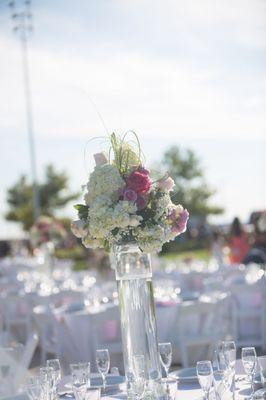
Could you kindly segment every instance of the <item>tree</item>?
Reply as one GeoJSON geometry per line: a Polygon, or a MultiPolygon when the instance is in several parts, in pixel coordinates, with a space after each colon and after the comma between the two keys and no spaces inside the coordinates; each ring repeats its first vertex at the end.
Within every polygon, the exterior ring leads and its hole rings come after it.
{"type": "MultiPolygon", "coordinates": [[[[62,208],[70,201],[75,199],[80,195],[77,193],[67,193],[68,185],[68,177],[65,172],[57,172],[52,165],[48,165],[46,168],[44,181],[38,185],[40,200],[40,211],[41,215],[54,216],[55,210],[62,208]]],[[[9,209],[5,217],[7,220],[19,222],[22,224],[24,230],[28,230],[33,224],[33,215],[32,190],[33,192],[32,184],[28,182],[27,176],[23,175],[18,180],[8,191],[7,196],[7,202],[9,206],[9,209]]]]}
{"type": "Polygon", "coordinates": [[[172,194],[172,201],[177,204],[182,204],[188,209],[191,215],[196,215],[205,218],[211,214],[219,214],[223,212],[222,208],[210,204],[210,199],[215,192],[215,190],[208,185],[205,180],[204,173],[199,160],[192,150],[181,150],[178,146],[174,146],[164,153],[162,161],[163,168],[165,169],[174,180],[176,185],[172,194]]]}

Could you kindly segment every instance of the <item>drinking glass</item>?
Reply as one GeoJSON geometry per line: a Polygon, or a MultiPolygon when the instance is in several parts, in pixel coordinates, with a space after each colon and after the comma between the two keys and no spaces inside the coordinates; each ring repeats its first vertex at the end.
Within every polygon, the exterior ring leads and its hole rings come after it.
{"type": "Polygon", "coordinates": [[[246,347],[242,348],[242,360],[243,366],[245,371],[248,376],[248,379],[251,384],[251,388],[252,392],[251,397],[253,396],[254,392],[253,380],[253,376],[255,371],[257,362],[257,358],[256,351],[254,347],[246,347]]]}
{"type": "Polygon", "coordinates": [[[160,359],[161,363],[165,370],[166,377],[168,377],[169,368],[170,368],[172,360],[172,348],[171,343],[167,342],[169,343],[160,343],[158,344],[159,348],[160,359]]]}
{"type": "Polygon", "coordinates": [[[222,400],[223,393],[225,392],[227,386],[227,382],[225,378],[225,371],[219,370],[214,370],[213,373],[213,378],[214,388],[216,400],[222,400]]]}
{"type": "Polygon", "coordinates": [[[48,367],[52,368],[55,374],[55,380],[57,385],[61,379],[61,370],[60,361],[57,359],[51,359],[46,361],[48,362],[46,363],[47,367],[48,367]]]}
{"type": "Polygon", "coordinates": [[[109,370],[110,364],[110,358],[108,349],[98,349],[100,350],[96,350],[96,362],[98,370],[101,375],[103,382],[103,387],[105,390],[106,384],[106,376],[109,370]]]}
{"type": "Polygon", "coordinates": [[[234,341],[224,341],[223,344],[223,351],[225,363],[228,370],[228,378],[229,389],[231,385],[231,387],[234,394],[235,388],[235,375],[236,355],[236,346],[234,341]]]}
{"type": "Polygon", "coordinates": [[[56,397],[56,382],[55,371],[50,367],[41,367],[39,371],[39,377],[41,386],[43,391],[43,395],[44,399],[51,398],[53,398],[52,399],[56,397]]]}
{"type": "Polygon", "coordinates": [[[42,399],[43,395],[43,392],[39,376],[35,376],[29,378],[26,385],[26,390],[30,400],[38,400],[42,399]]]}
{"type": "Polygon", "coordinates": [[[224,341],[223,344],[223,350],[225,362],[228,368],[232,369],[230,370],[235,370],[236,358],[236,346],[234,341],[224,341]]]}
{"type": "Polygon", "coordinates": [[[132,382],[131,381],[133,391],[137,399],[141,399],[144,393],[145,389],[145,364],[144,355],[136,355],[133,357],[134,371],[132,382]]]}
{"type": "Polygon", "coordinates": [[[261,381],[263,388],[266,388],[266,356],[261,356],[257,358],[258,363],[260,372],[261,380],[261,381]]]}
{"type": "Polygon", "coordinates": [[[56,398],[57,388],[59,383],[61,379],[61,370],[60,361],[57,359],[51,359],[46,362],[47,367],[52,368],[53,372],[53,382],[54,380],[53,389],[53,398],[56,398]]]}
{"type": "Polygon", "coordinates": [[[210,388],[211,390],[213,379],[213,371],[212,366],[210,361],[198,361],[196,367],[198,380],[201,387],[204,393],[205,399],[208,400],[209,398],[210,388]]]}
{"type": "Polygon", "coordinates": [[[87,387],[87,372],[85,372],[83,367],[81,363],[76,363],[78,364],[70,364],[70,368],[72,377],[72,384],[74,395],[76,400],[84,400],[86,395],[87,387]]]}
{"type": "MultiPolygon", "coordinates": [[[[266,356],[261,356],[257,358],[258,363],[260,372],[262,387],[262,389],[260,389],[259,394],[261,397],[262,398],[266,398],[266,356]]],[[[257,392],[256,393],[257,395],[257,392]]]]}

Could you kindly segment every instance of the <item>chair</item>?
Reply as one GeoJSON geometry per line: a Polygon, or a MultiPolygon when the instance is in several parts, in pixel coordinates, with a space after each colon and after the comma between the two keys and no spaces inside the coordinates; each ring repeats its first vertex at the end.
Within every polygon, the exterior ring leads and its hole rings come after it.
{"type": "Polygon", "coordinates": [[[56,318],[52,311],[49,307],[38,306],[33,309],[34,315],[34,319],[39,336],[40,340],[41,359],[41,363],[44,365],[48,354],[52,354],[58,358],[64,363],[69,364],[73,358],[73,354],[74,354],[78,351],[63,320],[56,318]],[[64,354],[62,348],[67,349],[64,354]]]}
{"type": "Polygon", "coordinates": [[[18,340],[22,340],[21,333],[21,328],[24,328],[25,335],[23,335],[23,340],[27,339],[32,329],[31,320],[31,306],[26,297],[17,295],[9,295],[4,299],[2,304],[4,312],[4,324],[6,329],[9,333],[13,332],[13,333],[18,340]]]}
{"type": "Polygon", "coordinates": [[[216,316],[216,303],[192,302],[184,302],[178,309],[176,320],[174,324],[177,329],[176,334],[173,338],[173,346],[177,347],[180,351],[182,363],[183,367],[187,367],[190,365],[189,354],[188,350],[193,347],[196,360],[200,358],[200,354],[204,353],[204,358],[206,358],[206,349],[208,355],[211,355],[217,341],[219,325],[217,327],[216,316]],[[198,350],[199,354],[195,351],[198,350]]]}
{"type": "MultiPolygon", "coordinates": [[[[108,348],[110,355],[115,354],[122,354],[121,334],[120,327],[120,317],[119,310],[118,306],[111,306],[106,308],[106,310],[98,313],[94,315],[93,324],[93,333],[92,335],[93,347],[94,353],[97,348],[108,348]]],[[[95,359],[96,354],[95,352],[94,359],[95,359]]]]}
{"type": "Polygon", "coordinates": [[[265,279],[261,279],[258,283],[252,284],[240,284],[231,286],[231,290],[233,301],[233,307],[232,311],[233,315],[233,320],[234,336],[238,347],[251,345],[254,346],[260,346],[264,349],[266,349],[266,307],[265,303],[266,299],[265,290],[265,279]]]}

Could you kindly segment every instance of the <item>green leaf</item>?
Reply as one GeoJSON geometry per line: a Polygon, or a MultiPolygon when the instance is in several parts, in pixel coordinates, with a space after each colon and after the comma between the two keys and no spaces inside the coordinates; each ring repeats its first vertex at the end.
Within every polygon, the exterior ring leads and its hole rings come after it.
{"type": "Polygon", "coordinates": [[[73,207],[78,211],[78,215],[81,220],[87,220],[88,218],[89,207],[86,205],[80,204],[78,204],[73,207]]]}

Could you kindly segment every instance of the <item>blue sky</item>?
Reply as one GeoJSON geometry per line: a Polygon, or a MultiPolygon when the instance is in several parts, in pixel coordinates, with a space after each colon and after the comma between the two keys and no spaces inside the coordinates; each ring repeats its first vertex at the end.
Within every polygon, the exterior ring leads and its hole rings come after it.
{"type": "MultiPolygon", "coordinates": [[[[229,221],[236,214],[246,221],[251,210],[265,208],[266,200],[265,135],[266,117],[266,3],[262,0],[201,0],[128,1],[108,0],[75,0],[33,1],[35,31],[30,41],[30,60],[34,108],[38,173],[41,178],[44,165],[51,161],[60,169],[66,169],[71,177],[71,188],[77,190],[87,177],[83,154],[84,147],[88,139],[105,133],[93,103],[101,114],[109,131],[123,132],[132,128],[138,133],[149,163],[160,160],[163,151],[174,144],[194,149],[201,158],[208,180],[218,191],[213,201],[224,206],[227,212],[218,221],[229,221]]],[[[20,47],[12,32],[7,1],[0,0],[0,130],[2,149],[0,164],[0,237],[18,235],[17,225],[4,222],[6,188],[13,184],[21,172],[29,173],[29,164],[24,110],[20,47]]],[[[66,211],[72,216],[71,204],[66,211]]]]}

